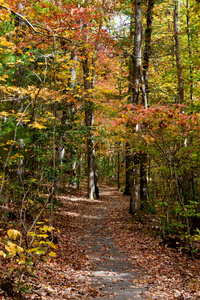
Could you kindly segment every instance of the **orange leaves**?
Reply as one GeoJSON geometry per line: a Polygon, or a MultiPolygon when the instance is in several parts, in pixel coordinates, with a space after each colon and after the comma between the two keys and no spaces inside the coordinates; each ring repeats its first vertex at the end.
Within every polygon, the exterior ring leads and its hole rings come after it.
{"type": "MultiPolygon", "coordinates": [[[[187,144],[183,140],[189,140],[193,137],[198,140],[200,132],[200,122],[198,114],[182,113],[182,106],[178,105],[170,105],[166,106],[156,105],[151,107],[146,110],[144,107],[140,106],[126,105],[124,110],[120,115],[122,118],[126,114],[126,120],[132,124],[132,127],[130,126],[129,138],[135,142],[137,141],[138,144],[142,143],[147,145],[151,147],[157,147],[159,143],[160,147],[171,147],[171,149],[176,148],[175,144],[179,143],[183,148],[185,148],[187,144]],[[136,123],[139,129],[139,131],[135,130],[136,123]],[[182,141],[181,145],[180,142],[182,141]]],[[[127,132],[128,135],[128,129],[127,132]]]]}

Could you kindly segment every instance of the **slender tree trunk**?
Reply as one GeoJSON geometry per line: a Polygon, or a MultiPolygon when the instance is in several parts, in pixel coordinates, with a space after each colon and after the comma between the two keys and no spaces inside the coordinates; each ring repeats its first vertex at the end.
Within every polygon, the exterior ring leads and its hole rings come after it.
{"type": "Polygon", "coordinates": [[[70,70],[71,76],[69,81],[69,85],[71,89],[74,89],[75,88],[76,80],[77,69],[77,65],[76,61],[78,60],[76,49],[72,51],[71,55],[71,59],[73,62],[70,70]]]}
{"type": "Polygon", "coordinates": [[[145,109],[148,109],[148,106],[147,97],[145,83],[143,75],[142,66],[141,66],[140,70],[141,86],[142,92],[143,102],[145,109]]]}
{"type": "Polygon", "coordinates": [[[147,153],[140,153],[140,193],[141,209],[143,210],[147,209],[148,203],[147,204],[148,198],[148,194],[147,177],[147,168],[148,158],[147,153]]]}
{"type": "Polygon", "coordinates": [[[131,185],[130,200],[130,206],[129,213],[133,214],[137,213],[140,209],[141,208],[139,194],[139,174],[140,176],[139,169],[139,156],[138,154],[134,154],[133,161],[133,169],[131,181],[131,185]]]}
{"type": "MultiPolygon", "coordinates": [[[[130,196],[131,183],[132,167],[133,162],[132,161],[132,156],[130,152],[130,145],[127,141],[125,144],[125,186],[124,195],[130,196]]],[[[129,72],[128,83],[128,103],[131,103],[133,100],[133,90],[134,66],[134,57],[133,55],[129,57],[128,58],[128,68],[129,72]]],[[[131,4],[131,11],[130,16],[131,20],[130,21],[130,35],[129,37],[131,41],[133,41],[134,35],[134,17],[135,19],[134,10],[134,1],[131,1],[130,6],[131,4]]],[[[129,131],[130,124],[127,121],[127,131],[129,131]]]]}
{"type": "MultiPolygon", "coordinates": [[[[95,190],[95,184],[96,186],[96,193],[97,191],[97,178],[98,180],[97,172],[95,175],[95,155],[94,138],[92,133],[94,122],[94,97],[89,91],[89,89],[94,88],[95,80],[95,70],[93,70],[92,81],[89,80],[90,71],[89,68],[89,56],[85,47],[82,52],[83,56],[82,61],[83,71],[83,75],[84,87],[86,95],[87,95],[85,101],[84,105],[85,113],[85,123],[87,130],[86,154],[87,172],[87,182],[88,198],[92,200],[96,199],[95,190]]],[[[89,4],[89,0],[85,0],[82,4],[83,7],[87,7],[89,4]]],[[[83,33],[86,42],[88,42],[88,37],[86,33],[83,33]]],[[[85,22],[82,27],[85,29],[89,26],[85,22]]],[[[94,58],[92,58],[92,62],[94,65],[94,58]]],[[[95,67],[95,65],[92,66],[95,67]]]]}
{"type": "Polygon", "coordinates": [[[189,60],[189,76],[190,92],[190,103],[193,108],[193,71],[192,58],[192,54],[191,39],[190,22],[190,9],[189,0],[187,0],[186,6],[187,12],[187,28],[188,44],[189,60]]]}
{"type": "MultiPolygon", "coordinates": [[[[99,194],[99,186],[98,182],[99,178],[98,173],[96,161],[95,148],[93,145],[94,149],[94,179],[95,189],[95,193],[94,197],[98,199],[100,197],[99,194]]],[[[95,57],[93,55],[92,60],[92,76],[91,85],[91,89],[94,90],[95,86],[96,67],[95,61],[95,57]]],[[[94,104],[94,91],[92,96],[93,98],[93,106],[94,104]]],[[[101,24],[99,25],[99,29],[100,31],[101,24]]],[[[93,115],[94,113],[94,107],[93,109],[93,115]]]]}
{"type": "MultiPolygon", "coordinates": [[[[133,68],[134,62],[134,57],[133,54],[130,58],[128,55],[128,64],[129,74],[128,83],[129,81],[128,88],[128,96],[129,94],[128,101],[131,102],[132,102],[133,96],[133,82],[134,72],[133,68]]],[[[130,18],[131,16],[130,25],[130,34],[129,38],[132,43],[134,36],[134,7],[133,3],[134,3],[132,0],[131,5],[131,13],[130,18]]]]}
{"type": "MultiPolygon", "coordinates": [[[[141,82],[142,80],[142,63],[141,65],[142,58],[141,60],[142,54],[142,32],[141,9],[141,0],[135,0],[135,24],[134,47],[134,53],[133,57],[134,61],[133,66],[134,71],[133,84],[133,98],[132,100],[133,104],[138,104],[139,100],[139,81],[141,76],[141,82]]],[[[139,184],[139,175],[140,171],[139,166],[139,158],[137,153],[133,155],[133,171],[131,180],[130,199],[130,213],[133,214],[140,210],[139,184]]],[[[145,96],[144,93],[143,96],[145,96]]]]}
{"type": "Polygon", "coordinates": [[[144,56],[143,69],[143,73],[145,85],[146,92],[147,98],[148,99],[149,92],[148,77],[149,65],[149,61],[151,53],[151,43],[152,27],[153,15],[153,11],[155,0],[148,0],[148,5],[146,17],[146,22],[145,37],[145,41],[144,56]]]}
{"type": "Polygon", "coordinates": [[[130,196],[131,184],[132,168],[132,164],[133,164],[132,160],[132,156],[130,152],[130,145],[127,141],[125,147],[125,169],[126,173],[125,184],[125,188],[124,195],[130,196]]]}
{"type": "Polygon", "coordinates": [[[178,25],[179,19],[179,13],[178,9],[179,5],[179,0],[174,0],[174,33],[175,47],[176,63],[177,67],[178,83],[178,90],[179,100],[179,104],[183,104],[184,102],[184,90],[183,85],[182,68],[180,55],[180,51],[179,34],[179,29],[178,25]]]}
{"type": "MultiPolygon", "coordinates": [[[[87,142],[86,147],[87,147],[86,151],[87,167],[87,178],[88,194],[88,198],[93,200],[95,197],[95,163],[94,159],[95,155],[94,143],[93,138],[92,129],[94,122],[94,105],[93,98],[91,97],[85,100],[85,124],[87,128],[87,142]]],[[[83,53],[85,57],[83,58],[82,63],[83,67],[84,87],[87,95],[88,95],[88,91],[90,88],[89,73],[89,59],[87,55],[83,53]]]]}
{"type": "Polygon", "coordinates": [[[120,181],[120,170],[121,172],[120,163],[120,142],[118,143],[117,156],[117,180],[118,190],[119,190],[121,186],[120,181]]]}
{"type": "MultiPolygon", "coordinates": [[[[69,164],[70,163],[70,167],[73,172],[73,174],[76,174],[76,150],[72,148],[69,148],[66,152],[66,136],[67,138],[66,126],[72,124],[76,113],[75,104],[73,101],[70,101],[67,106],[65,104],[62,114],[61,122],[62,134],[60,138],[60,146],[58,147],[59,151],[60,163],[62,164],[64,160],[68,160],[69,164]]],[[[75,89],[76,81],[77,69],[77,65],[76,61],[78,60],[77,55],[76,49],[72,51],[71,56],[71,61],[73,61],[72,66],[70,69],[70,75],[71,75],[68,81],[68,86],[71,90],[72,95],[73,94],[75,89]]],[[[70,180],[70,184],[74,185],[75,181],[74,183],[75,176],[72,176],[70,180]]],[[[63,175],[63,187],[65,190],[65,182],[66,180],[64,174],[63,175]]],[[[68,171],[69,169],[69,165],[67,167],[68,171]]]]}
{"type": "MultiPolygon", "coordinates": [[[[148,5],[146,17],[146,21],[145,40],[144,54],[143,67],[143,75],[144,85],[143,90],[145,87],[145,92],[143,92],[143,104],[147,110],[148,106],[149,105],[147,105],[149,92],[148,79],[149,63],[151,52],[151,41],[152,27],[153,15],[153,11],[155,0],[148,0],[148,5]]],[[[140,193],[141,207],[143,210],[147,208],[148,196],[147,175],[147,164],[148,158],[147,153],[142,152],[140,155],[140,193]]]]}
{"type": "Polygon", "coordinates": [[[141,0],[135,0],[135,27],[134,46],[134,53],[133,57],[134,61],[133,67],[134,71],[133,84],[133,98],[132,102],[135,104],[138,104],[139,100],[139,82],[141,71],[141,66],[142,46],[142,31],[141,12],[141,0]]]}

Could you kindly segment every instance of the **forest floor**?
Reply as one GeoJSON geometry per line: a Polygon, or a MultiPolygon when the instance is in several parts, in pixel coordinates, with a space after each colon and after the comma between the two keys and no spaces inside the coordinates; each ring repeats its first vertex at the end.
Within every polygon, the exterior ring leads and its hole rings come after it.
{"type": "MultiPolygon", "coordinates": [[[[80,299],[84,300],[97,299],[113,299],[117,300],[144,299],[189,299],[193,300],[200,299],[200,265],[198,259],[182,253],[176,249],[170,249],[160,244],[161,240],[156,235],[145,220],[137,221],[128,213],[129,207],[129,197],[125,196],[115,188],[101,185],[100,192],[100,200],[88,201],[84,190],[74,191],[67,195],[59,196],[59,205],[54,214],[55,240],[58,247],[56,251],[58,257],[49,259],[47,263],[39,263],[35,268],[34,276],[24,274],[23,280],[31,286],[32,292],[25,295],[23,299],[35,299],[39,300],[56,299],[80,299]]],[[[0,291],[0,300],[9,299],[15,299],[7,296],[0,291]]]]}

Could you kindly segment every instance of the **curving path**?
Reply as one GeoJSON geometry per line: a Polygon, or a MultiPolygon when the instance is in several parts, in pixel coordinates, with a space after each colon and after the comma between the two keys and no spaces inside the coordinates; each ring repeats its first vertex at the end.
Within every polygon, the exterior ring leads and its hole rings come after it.
{"type": "Polygon", "coordinates": [[[96,218],[91,218],[89,226],[90,230],[88,236],[83,236],[82,241],[86,249],[86,253],[93,262],[91,267],[92,273],[91,277],[92,285],[100,288],[103,297],[95,298],[89,298],[92,299],[102,299],[129,300],[133,299],[137,300],[146,299],[143,295],[144,289],[138,288],[133,285],[133,280],[139,277],[140,271],[133,266],[125,253],[121,252],[116,245],[115,242],[106,226],[105,218],[109,218],[107,212],[112,207],[120,205],[117,195],[116,189],[106,188],[101,190],[100,199],[93,208],[95,211],[93,212],[96,218]]]}

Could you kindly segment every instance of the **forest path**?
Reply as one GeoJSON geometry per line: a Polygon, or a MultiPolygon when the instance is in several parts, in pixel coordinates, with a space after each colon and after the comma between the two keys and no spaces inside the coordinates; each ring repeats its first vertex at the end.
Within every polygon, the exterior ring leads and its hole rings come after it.
{"type": "Polygon", "coordinates": [[[78,191],[73,190],[60,197],[60,205],[55,216],[55,228],[59,228],[57,258],[52,264],[53,275],[47,283],[51,280],[51,287],[57,295],[57,299],[76,299],[87,300],[98,299],[104,300],[112,298],[116,300],[163,299],[173,300],[188,299],[195,300],[200,299],[199,270],[199,260],[182,253],[176,249],[171,249],[160,244],[160,240],[152,230],[151,220],[146,217],[137,216],[133,218],[128,212],[130,199],[115,188],[101,185],[100,190],[100,200],[89,200],[86,196],[86,189],[85,185],[78,191]],[[59,279],[55,283],[55,278],[59,279]]]}
{"type": "Polygon", "coordinates": [[[160,240],[152,231],[150,221],[145,217],[138,216],[134,218],[128,213],[129,207],[129,197],[125,196],[115,188],[101,185],[100,190],[100,200],[89,200],[86,196],[86,184],[80,190],[68,189],[66,193],[56,197],[58,202],[54,215],[54,235],[56,246],[56,257],[50,257],[47,264],[42,262],[38,263],[32,276],[27,275],[24,280],[31,285],[32,291],[25,299],[44,300],[70,300],[74,299],[85,300],[97,299],[102,300],[110,299],[119,300],[161,299],[176,300],[186,299],[195,300],[200,299],[199,260],[182,253],[176,249],[170,249],[160,244],[160,240]]]}
{"type": "MultiPolygon", "coordinates": [[[[121,251],[117,246],[112,236],[113,232],[110,231],[109,226],[112,221],[111,216],[116,207],[118,209],[124,200],[122,193],[116,190],[116,188],[103,186],[100,189],[100,200],[94,201],[96,203],[93,207],[92,216],[88,225],[89,233],[82,236],[82,244],[85,248],[86,253],[92,263],[90,270],[92,271],[91,276],[91,280],[93,281],[92,286],[101,288],[101,297],[96,299],[108,299],[112,298],[117,300],[146,299],[143,295],[144,289],[135,287],[132,280],[139,278],[138,269],[134,267],[127,255],[121,251]]],[[[95,299],[91,297],[90,299],[95,299]]]]}

